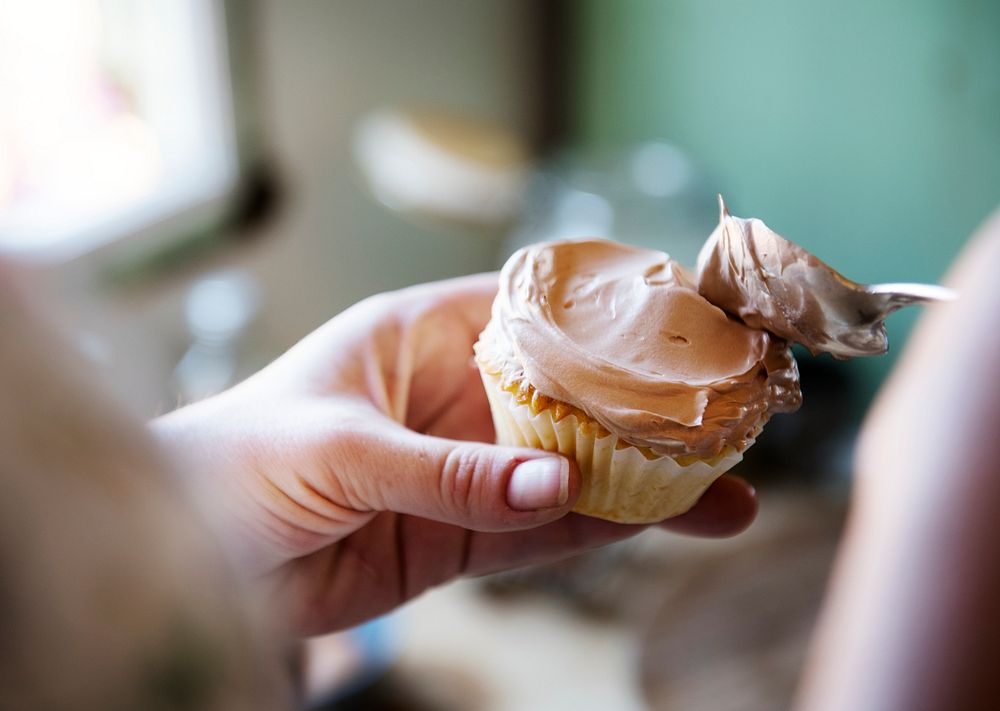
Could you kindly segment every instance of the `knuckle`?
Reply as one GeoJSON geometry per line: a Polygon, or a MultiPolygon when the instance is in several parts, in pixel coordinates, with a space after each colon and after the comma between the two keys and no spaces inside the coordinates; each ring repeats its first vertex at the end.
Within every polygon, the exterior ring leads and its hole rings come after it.
{"type": "Polygon", "coordinates": [[[490,476],[489,462],[472,448],[466,447],[458,447],[450,452],[445,458],[440,477],[441,497],[445,506],[462,517],[473,517],[487,512],[489,507],[483,504],[489,501],[488,491],[490,476]]]}
{"type": "Polygon", "coordinates": [[[340,499],[351,508],[361,511],[379,507],[378,491],[369,485],[373,477],[364,476],[368,463],[368,452],[370,448],[363,430],[350,420],[337,424],[328,436],[326,446],[328,472],[326,478],[329,486],[336,486],[340,499]]]}
{"type": "Polygon", "coordinates": [[[336,461],[346,468],[351,468],[360,465],[363,459],[363,447],[362,438],[356,427],[350,422],[340,422],[333,430],[328,441],[328,446],[336,461]]]}
{"type": "Polygon", "coordinates": [[[359,302],[358,306],[370,313],[382,313],[392,311],[398,304],[400,300],[400,292],[382,292],[368,297],[359,302]]]}

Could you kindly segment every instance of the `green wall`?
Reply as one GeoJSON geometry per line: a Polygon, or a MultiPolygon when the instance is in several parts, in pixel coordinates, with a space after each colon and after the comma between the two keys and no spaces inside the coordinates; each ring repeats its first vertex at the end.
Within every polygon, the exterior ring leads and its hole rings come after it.
{"type": "MultiPolygon", "coordinates": [[[[671,138],[700,160],[737,215],[758,217],[858,281],[931,281],[939,279],[972,230],[1000,203],[1000,3],[996,0],[802,0],[579,0],[573,31],[576,74],[572,86],[573,139],[586,145],[615,144],[650,137],[671,138]]],[[[850,364],[864,381],[866,398],[885,374],[890,358],[850,364]]],[[[896,354],[917,312],[896,314],[888,322],[896,354]]]]}

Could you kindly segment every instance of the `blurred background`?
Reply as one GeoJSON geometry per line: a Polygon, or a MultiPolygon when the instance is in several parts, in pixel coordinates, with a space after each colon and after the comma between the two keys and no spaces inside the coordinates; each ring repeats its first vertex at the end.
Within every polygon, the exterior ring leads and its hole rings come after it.
{"type": "MultiPolygon", "coordinates": [[[[661,249],[689,264],[717,221],[715,194],[723,193],[735,215],[760,218],[857,281],[938,281],[973,230],[1000,201],[1000,5],[988,0],[803,1],[675,0],[285,0],[0,0],[0,249],[31,263],[78,311],[81,347],[113,373],[123,398],[146,417],[220,390],[259,367],[346,306],[370,294],[428,280],[497,268],[517,245],[541,239],[594,234],[661,249]]],[[[570,563],[461,584],[431,593],[385,621],[309,644],[304,653],[309,704],[317,708],[540,709],[775,709],[787,705],[841,524],[854,430],[919,313],[914,310],[890,317],[890,355],[851,363],[800,354],[805,407],[775,420],[739,470],[762,489],[762,517],[747,534],[728,542],[691,541],[653,534],[570,563]]]]}

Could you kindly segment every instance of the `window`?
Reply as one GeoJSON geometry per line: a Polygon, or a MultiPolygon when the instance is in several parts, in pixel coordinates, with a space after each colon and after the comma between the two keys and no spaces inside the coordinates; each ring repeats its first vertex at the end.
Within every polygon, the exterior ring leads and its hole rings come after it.
{"type": "Polygon", "coordinates": [[[222,0],[0,0],[0,249],[64,257],[77,255],[191,210],[219,203],[236,186],[237,166],[222,0]]]}

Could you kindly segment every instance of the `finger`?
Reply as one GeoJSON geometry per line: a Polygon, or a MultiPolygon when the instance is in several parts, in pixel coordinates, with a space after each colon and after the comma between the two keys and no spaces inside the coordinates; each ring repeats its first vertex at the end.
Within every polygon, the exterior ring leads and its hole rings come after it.
{"type": "Polygon", "coordinates": [[[660,527],[672,532],[705,537],[724,537],[736,535],[746,529],[755,519],[758,508],[756,493],[753,487],[743,478],[733,475],[723,475],[710,486],[693,508],[684,514],[661,522],[660,527]]]}
{"type": "Polygon", "coordinates": [[[412,305],[419,310],[443,311],[462,318],[473,340],[489,320],[491,306],[498,289],[499,275],[494,271],[412,286],[389,294],[389,299],[397,309],[412,305]]]}
{"type": "Polygon", "coordinates": [[[489,404],[478,368],[473,363],[468,363],[465,369],[466,374],[464,382],[452,397],[437,412],[417,425],[409,427],[425,434],[451,439],[484,442],[495,442],[495,430],[489,404]]]}
{"type": "Polygon", "coordinates": [[[343,465],[339,468],[345,489],[353,493],[357,506],[412,515],[480,531],[508,531],[535,527],[557,519],[569,512],[579,495],[580,477],[576,464],[563,456],[535,449],[505,447],[422,436],[401,427],[383,426],[373,432],[352,436],[333,456],[343,465]]]}
{"type": "Polygon", "coordinates": [[[520,531],[505,533],[476,532],[471,534],[463,567],[462,574],[476,576],[524,566],[552,562],[631,537],[647,529],[647,525],[622,524],[574,513],[530,531],[520,531]]]}
{"type": "Polygon", "coordinates": [[[463,575],[476,576],[533,563],[549,562],[633,535],[647,527],[622,525],[574,514],[531,531],[484,533],[414,517],[383,514],[334,548],[324,548],[284,568],[274,580],[285,600],[309,600],[299,611],[293,626],[302,634],[313,635],[352,625],[393,608],[429,588],[463,575]]]}
{"type": "Polygon", "coordinates": [[[418,285],[397,292],[403,301],[412,301],[417,296],[421,302],[429,297],[443,305],[455,305],[461,308],[468,307],[467,312],[474,314],[480,314],[485,306],[487,312],[498,290],[499,276],[498,272],[486,272],[418,285]]]}
{"type": "MultiPolygon", "coordinates": [[[[385,566],[401,577],[395,586],[378,585],[380,595],[391,594],[393,599],[380,601],[376,595],[359,599],[356,590],[371,571],[370,564],[356,573],[363,581],[345,574],[335,577],[335,586],[325,592],[327,600],[315,607],[324,618],[305,631],[313,633],[352,624],[397,605],[424,590],[447,581],[458,575],[476,576],[524,566],[555,561],[634,536],[650,526],[620,524],[596,518],[570,513],[554,521],[530,530],[498,532],[469,531],[468,527],[449,525],[424,518],[381,516],[349,539],[359,549],[398,553],[407,566],[385,566]],[[351,600],[362,609],[352,611],[344,600],[351,600]]],[[[687,517],[684,532],[707,535],[729,535],[748,523],[747,496],[752,510],[756,509],[751,488],[738,478],[726,476],[717,481],[687,517]],[[702,523],[695,525],[695,516],[702,518],[702,523]]],[[[325,548],[300,562],[295,569],[297,575],[311,580],[313,565],[328,571],[330,550],[325,548]]]]}
{"type": "MultiPolygon", "coordinates": [[[[471,575],[479,575],[525,565],[554,561],[633,536],[650,526],[621,524],[577,514],[571,514],[554,522],[530,531],[506,533],[474,533],[469,542],[464,572],[471,575]]],[[[659,524],[661,528],[676,533],[707,537],[734,536],[751,524],[758,510],[755,491],[743,478],[725,474],[713,484],[689,512],[659,524]]]]}

